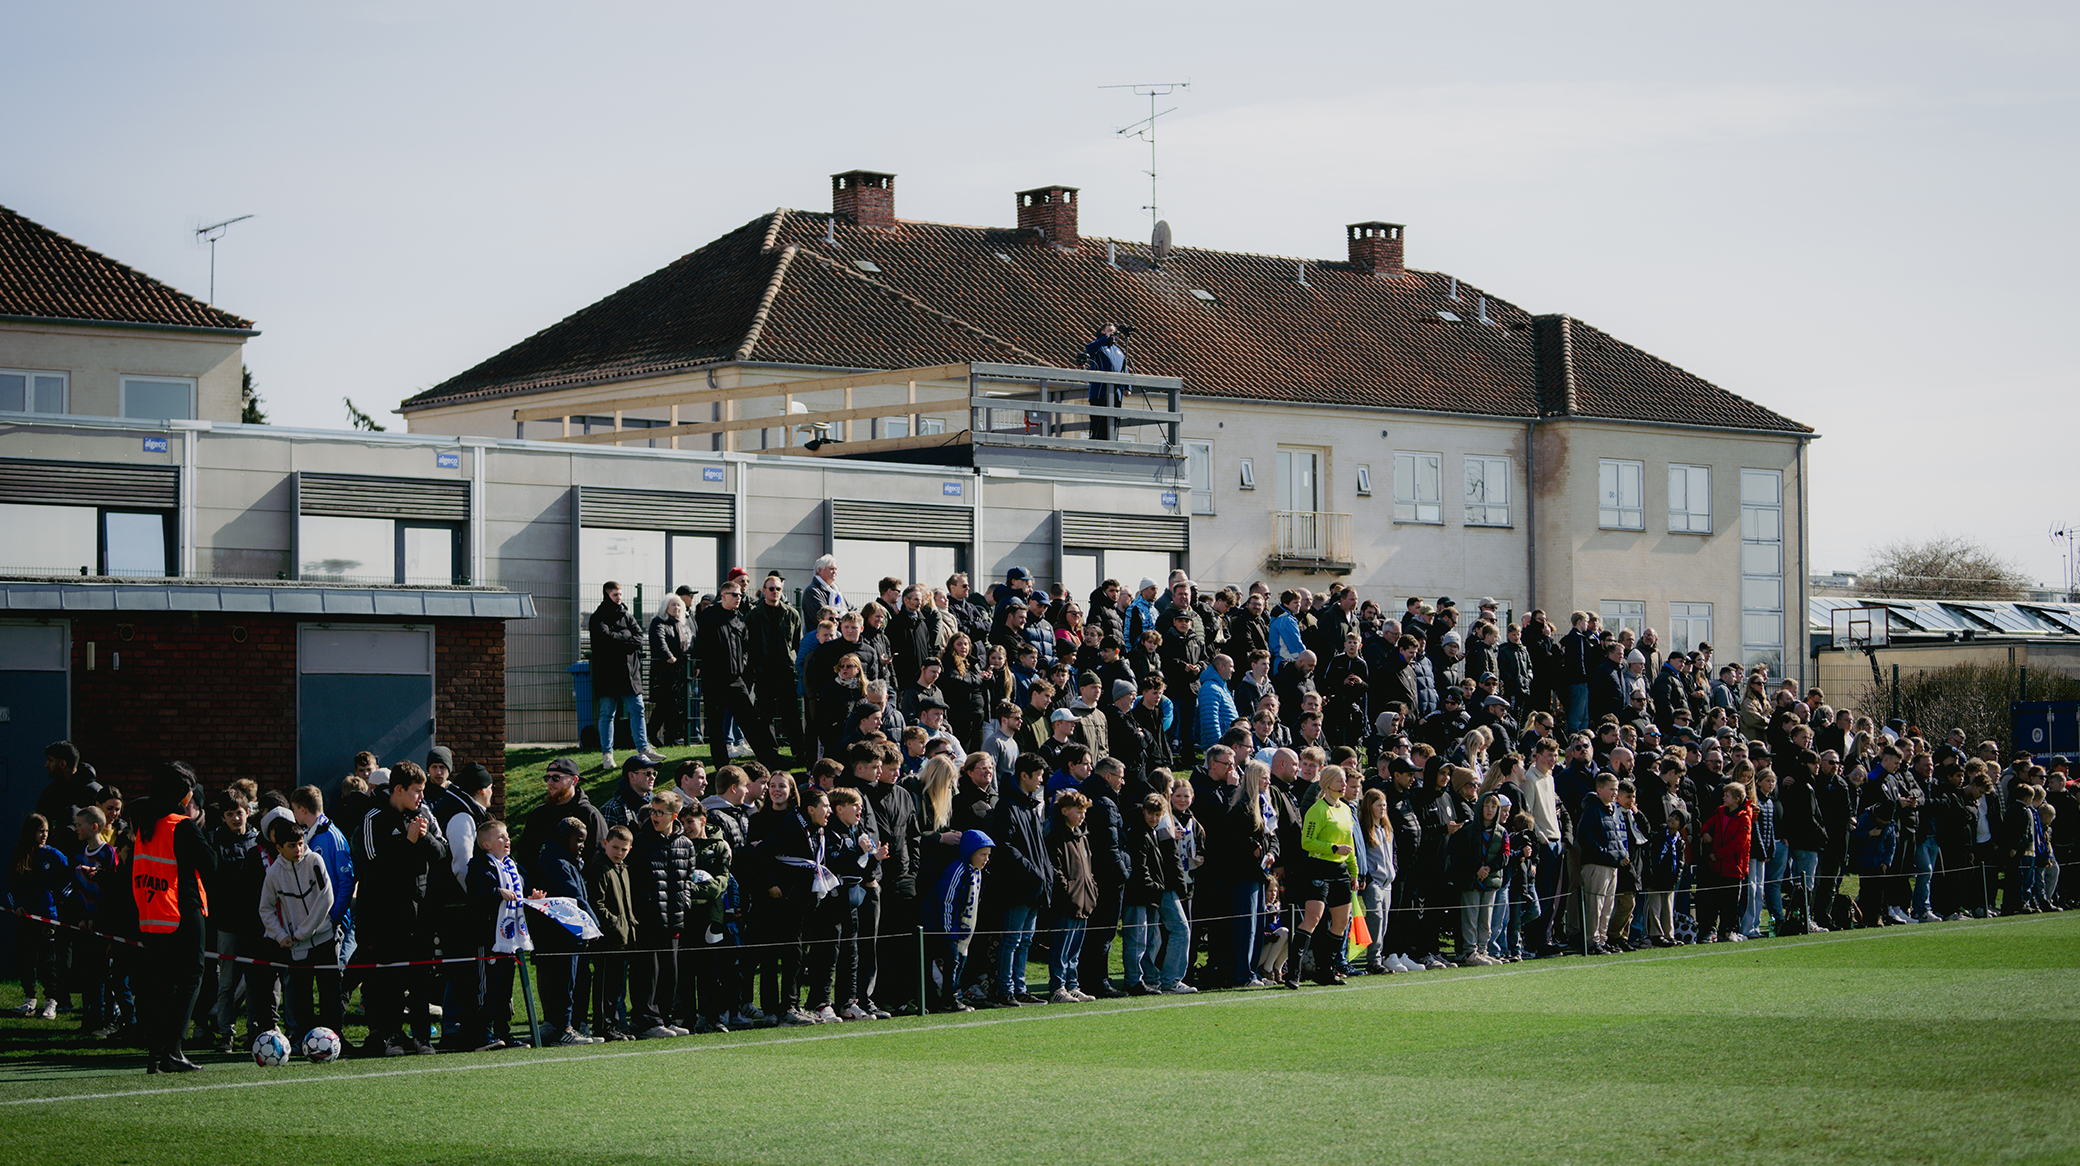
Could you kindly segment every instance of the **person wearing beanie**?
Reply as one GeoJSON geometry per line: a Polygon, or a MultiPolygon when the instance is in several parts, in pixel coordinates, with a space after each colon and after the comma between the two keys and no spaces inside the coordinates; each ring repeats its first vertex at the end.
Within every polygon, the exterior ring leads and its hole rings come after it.
{"type": "Polygon", "coordinates": [[[1627,716],[1634,694],[1651,695],[1649,691],[1651,679],[1647,674],[1647,656],[1640,650],[1634,647],[1626,654],[1624,671],[1625,701],[1619,712],[1621,718],[1627,716]]]}
{"type": "Polygon", "coordinates": [[[147,1073],[192,1072],[202,1068],[184,1055],[180,1044],[202,984],[206,908],[202,880],[215,872],[216,854],[190,812],[197,795],[194,771],[184,762],[168,762],[155,775],[146,809],[137,815],[137,836],[134,862],[138,870],[164,872],[162,879],[131,879],[144,953],[136,964],[139,1030],[147,1053],[147,1073]]]}
{"type": "MultiPolygon", "coordinates": [[[[449,845],[446,867],[429,880],[429,911],[442,957],[474,955],[481,945],[481,912],[472,906],[467,891],[469,869],[476,852],[477,835],[490,820],[493,776],[481,763],[472,762],[455,772],[452,768],[452,754],[438,746],[429,754],[429,782],[424,802],[449,845]],[[446,756],[453,776],[436,790],[431,781],[431,765],[446,756]]],[[[451,1051],[467,1051],[481,1044],[477,1030],[481,1027],[478,965],[461,963],[441,965],[442,1036],[438,1047],[451,1051]]]]}
{"type": "Polygon", "coordinates": [[[425,769],[430,789],[438,789],[446,786],[453,774],[455,765],[452,751],[448,747],[436,745],[431,747],[425,761],[425,769]]]}

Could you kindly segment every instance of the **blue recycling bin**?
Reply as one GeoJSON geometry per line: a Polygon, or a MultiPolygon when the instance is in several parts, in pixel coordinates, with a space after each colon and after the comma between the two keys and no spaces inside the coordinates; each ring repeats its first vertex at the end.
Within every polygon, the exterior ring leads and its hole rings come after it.
{"type": "Polygon", "coordinates": [[[596,716],[596,709],[593,704],[589,660],[582,659],[569,666],[568,671],[572,678],[577,719],[581,724],[596,716]]]}
{"type": "MultiPolygon", "coordinates": [[[[569,666],[567,670],[572,677],[575,717],[578,727],[578,742],[581,751],[598,752],[597,707],[593,699],[590,662],[582,659],[569,666]]],[[[616,747],[622,749],[632,748],[632,730],[625,714],[617,713],[615,728],[616,747]]]]}

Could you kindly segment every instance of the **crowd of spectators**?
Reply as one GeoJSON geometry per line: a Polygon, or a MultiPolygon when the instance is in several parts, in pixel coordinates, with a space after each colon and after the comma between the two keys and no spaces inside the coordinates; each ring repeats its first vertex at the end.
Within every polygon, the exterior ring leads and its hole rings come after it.
{"type": "Polygon", "coordinates": [[[23,828],[7,881],[19,925],[24,1013],[53,1018],[76,994],[85,1031],[148,1045],[153,1071],[182,1071],[186,1022],[221,1048],[271,1029],[340,1028],[358,987],[372,1056],[634,1039],[1216,989],[1341,984],[1349,977],[2063,908],[2058,872],[2080,842],[2080,809],[2063,760],[2002,759],[2000,745],[1879,722],[1757,667],[1715,661],[1710,644],[1663,646],[1654,630],[1607,632],[1594,613],[1506,618],[1494,602],[1408,599],[1395,616],[1352,590],[1201,589],[1182,574],[1051,595],[1017,567],[984,595],[958,573],[939,587],[887,578],[855,605],[827,556],[795,606],[777,573],[758,588],[734,570],[709,601],[683,588],[644,631],[610,582],[588,623],[607,797],[595,806],[574,758],[548,765],[542,801],[512,823],[494,817],[492,759],[357,760],[331,807],[317,786],[264,790],[244,779],[204,796],[177,762],[158,774],[141,817],[64,741],[47,751],[51,783],[23,828]],[[648,652],[655,700],[687,700],[670,675],[695,677],[710,758],[664,762],[645,747],[614,761],[614,717],[626,713],[647,745],[641,691],[648,652]],[[153,928],[191,927],[206,896],[208,961],[168,1040],[148,1041],[153,928]],[[535,1031],[515,1028],[514,974],[531,972],[535,1031]],[[179,892],[149,884],[154,862],[178,874],[179,892]]]}

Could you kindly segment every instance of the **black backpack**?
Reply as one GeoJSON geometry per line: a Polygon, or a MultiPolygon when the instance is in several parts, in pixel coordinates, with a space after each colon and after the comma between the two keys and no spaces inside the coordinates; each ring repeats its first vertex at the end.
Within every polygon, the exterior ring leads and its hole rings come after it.
{"type": "Polygon", "coordinates": [[[1837,892],[1832,898],[1831,925],[1834,930],[1841,931],[1852,929],[1860,925],[1862,918],[1861,912],[1855,901],[1837,892]]]}
{"type": "Polygon", "coordinates": [[[1805,934],[1810,920],[1809,891],[1801,880],[1788,880],[1782,889],[1783,913],[1775,922],[1775,933],[1780,936],[1805,934]]]}

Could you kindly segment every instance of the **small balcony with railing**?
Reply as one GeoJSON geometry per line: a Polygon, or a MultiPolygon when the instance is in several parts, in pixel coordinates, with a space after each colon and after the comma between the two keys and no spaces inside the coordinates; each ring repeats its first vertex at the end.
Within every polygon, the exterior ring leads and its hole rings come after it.
{"type": "Polygon", "coordinates": [[[529,436],[529,422],[561,422],[555,440],[584,444],[639,444],[678,449],[683,438],[728,451],[1077,473],[1173,484],[1182,476],[1184,461],[1180,378],[1022,365],[965,363],[698,389],[610,401],[530,406],[514,410],[517,436],[529,436]],[[1120,406],[1091,403],[1088,384],[1098,377],[1120,387],[1120,406]],[[715,420],[689,420],[711,411],[715,420]]]}
{"type": "Polygon", "coordinates": [[[1274,572],[1298,571],[1310,574],[1321,573],[1348,574],[1356,568],[1351,538],[1351,514],[1310,511],[1276,511],[1271,514],[1273,528],[1272,549],[1266,567],[1274,572]]]}

